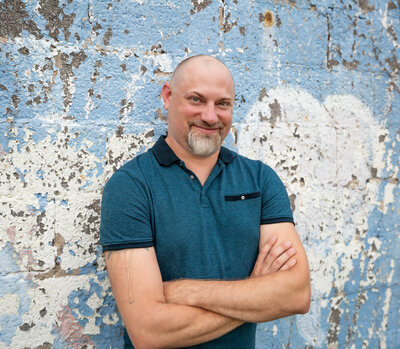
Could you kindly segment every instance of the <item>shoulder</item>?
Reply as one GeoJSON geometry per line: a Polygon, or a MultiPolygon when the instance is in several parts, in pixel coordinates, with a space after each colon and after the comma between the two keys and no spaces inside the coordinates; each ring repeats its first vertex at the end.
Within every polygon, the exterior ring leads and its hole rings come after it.
{"type": "Polygon", "coordinates": [[[243,168],[253,173],[257,173],[263,176],[277,176],[276,173],[271,167],[260,160],[252,159],[242,155],[235,153],[236,155],[232,162],[233,171],[234,170],[239,168],[243,168]]]}
{"type": "Polygon", "coordinates": [[[147,174],[151,168],[153,155],[151,151],[149,150],[139,155],[128,161],[114,172],[108,180],[105,186],[105,189],[111,187],[123,187],[128,184],[136,181],[140,181],[144,180],[146,172],[147,174]]]}

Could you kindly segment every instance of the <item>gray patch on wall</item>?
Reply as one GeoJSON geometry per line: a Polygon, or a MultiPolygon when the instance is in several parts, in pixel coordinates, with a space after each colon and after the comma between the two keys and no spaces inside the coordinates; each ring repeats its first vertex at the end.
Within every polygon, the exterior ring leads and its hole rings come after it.
{"type": "Polygon", "coordinates": [[[18,0],[5,0],[2,2],[0,2],[0,23],[3,23],[0,26],[0,37],[8,37],[12,39],[18,36],[21,36],[22,31],[25,30],[34,35],[36,39],[40,39],[43,37],[41,34],[39,29],[34,21],[30,19],[28,14],[25,9],[25,5],[22,1],[18,0]]]}
{"type": "Polygon", "coordinates": [[[276,123],[277,118],[279,118],[280,119],[282,115],[280,105],[276,99],[275,98],[273,103],[269,104],[271,115],[270,121],[272,125],[275,125],[276,123]]]}
{"type": "Polygon", "coordinates": [[[68,31],[69,27],[73,24],[76,14],[65,14],[62,8],[58,7],[59,3],[58,0],[42,0],[39,2],[39,6],[38,12],[44,17],[47,22],[45,27],[49,32],[50,37],[58,41],[58,38],[60,31],[59,29],[63,28],[64,36],[65,40],[68,40],[71,33],[68,31]]]}
{"type": "Polygon", "coordinates": [[[191,0],[191,1],[193,5],[193,9],[190,10],[191,14],[192,15],[203,10],[213,2],[210,0],[191,0]]]}

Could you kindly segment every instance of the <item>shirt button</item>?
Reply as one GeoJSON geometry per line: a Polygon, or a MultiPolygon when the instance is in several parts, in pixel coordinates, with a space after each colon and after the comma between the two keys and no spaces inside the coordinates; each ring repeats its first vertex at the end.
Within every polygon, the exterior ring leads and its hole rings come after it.
{"type": "Polygon", "coordinates": [[[241,200],[244,200],[245,198],[245,196],[243,194],[241,197],[241,200]]]}
{"type": "Polygon", "coordinates": [[[193,180],[195,178],[194,175],[190,175],[190,179],[193,180]]]}

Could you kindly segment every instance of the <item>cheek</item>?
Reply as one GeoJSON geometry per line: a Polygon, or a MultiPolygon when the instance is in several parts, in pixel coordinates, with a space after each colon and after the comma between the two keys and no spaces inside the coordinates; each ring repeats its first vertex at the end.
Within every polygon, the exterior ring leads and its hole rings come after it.
{"type": "Polygon", "coordinates": [[[226,127],[222,132],[221,135],[222,139],[225,139],[229,133],[230,129],[230,127],[226,127]]]}
{"type": "Polygon", "coordinates": [[[179,113],[175,113],[169,120],[168,125],[171,130],[175,130],[175,133],[179,133],[182,134],[187,133],[189,128],[187,119],[181,114],[179,113]]]}
{"type": "Polygon", "coordinates": [[[190,119],[191,117],[195,115],[199,112],[199,108],[198,106],[194,106],[189,104],[184,104],[186,105],[182,105],[179,111],[183,119],[190,119]]]}
{"type": "Polygon", "coordinates": [[[224,128],[222,131],[221,135],[223,139],[229,134],[231,128],[232,120],[232,115],[231,113],[227,113],[226,115],[221,116],[221,118],[220,119],[224,126],[224,128]]]}
{"type": "Polygon", "coordinates": [[[220,119],[224,126],[230,128],[230,127],[232,123],[232,112],[230,111],[228,111],[220,115],[220,119]]]}

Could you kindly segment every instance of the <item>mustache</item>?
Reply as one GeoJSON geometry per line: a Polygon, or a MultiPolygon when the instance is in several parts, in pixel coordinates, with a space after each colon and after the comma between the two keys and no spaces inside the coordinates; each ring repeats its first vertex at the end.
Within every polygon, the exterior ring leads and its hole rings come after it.
{"type": "Polygon", "coordinates": [[[204,121],[192,121],[190,122],[189,123],[189,127],[196,126],[201,127],[207,129],[221,129],[223,128],[223,124],[222,123],[218,123],[210,124],[204,121]]]}

